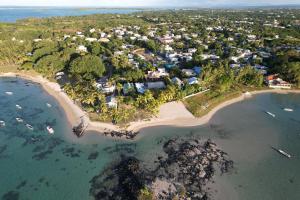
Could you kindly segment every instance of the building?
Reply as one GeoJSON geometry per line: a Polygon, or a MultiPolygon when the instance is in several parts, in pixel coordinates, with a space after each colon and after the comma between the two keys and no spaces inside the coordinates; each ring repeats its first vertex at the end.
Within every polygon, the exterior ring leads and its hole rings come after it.
{"type": "Polygon", "coordinates": [[[285,81],[280,78],[279,78],[278,74],[273,74],[275,75],[270,75],[266,77],[266,82],[270,88],[279,89],[291,89],[292,86],[293,85],[285,81]]]}
{"type": "Polygon", "coordinates": [[[117,108],[117,101],[116,97],[112,96],[107,96],[106,99],[106,105],[110,108],[117,108]]]}
{"type": "Polygon", "coordinates": [[[166,86],[164,82],[162,81],[158,81],[154,82],[147,82],[146,85],[147,85],[147,89],[162,89],[166,88],[166,86]]]}
{"type": "Polygon", "coordinates": [[[98,89],[103,93],[107,94],[114,93],[114,92],[116,88],[117,87],[113,84],[109,83],[107,78],[106,77],[102,77],[104,78],[99,79],[95,85],[97,88],[98,89]]]}
{"type": "Polygon", "coordinates": [[[192,77],[188,79],[188,84],[191,85],[198,84],[198,81],[196,77],[192,77]]]}
{"type": "Polygon", "coordinates": [[[175,85],[182,86],[183,85],[183,81],[182,81],[177,77],[175,77],[171,79],[172,83],[177,84],[175,85]]]}
{"type": "Polygon", "coordinates": [[[87,47],[86,47],[83,45],[79,45],[76,50],[76,51],[81,52],[87,52],[87,47]]]}
{"type": "Polygon", "coordinates": [[[144,94],[146,89],[145,84],[143,83],[135,83],[135,86],[138,93],[144,94]]]}
{"type": "Polygon", "coordinates": [[[192,69],[183,69],[181,70],[184,75],[188,77],[195,76],[196,74],[194,70],[192,69]]]}
{"type": "Polygon", "coordinates": [[[198,66],[194,66],[196,67],[193,67],[193,69],[196,74],[196,75],[200,75],[202,71],[202,67],[198,66]]]}

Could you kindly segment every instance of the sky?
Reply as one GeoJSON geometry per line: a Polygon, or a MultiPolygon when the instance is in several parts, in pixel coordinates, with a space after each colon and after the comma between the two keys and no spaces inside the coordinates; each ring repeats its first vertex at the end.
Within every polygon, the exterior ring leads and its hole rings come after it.
{"type": "Polygon", "coordinates": [[[242,6],[269,5],[292,4],[299,4],[300,2],[299,0],[0,0],[0,6],[59,6],[94,7],[200,7],[223,6],[238,5],[242,6]]]}

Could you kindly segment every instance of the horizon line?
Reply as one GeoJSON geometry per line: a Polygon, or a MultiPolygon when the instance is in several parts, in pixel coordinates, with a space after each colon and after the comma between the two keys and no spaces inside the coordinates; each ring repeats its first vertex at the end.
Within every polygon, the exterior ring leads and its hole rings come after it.
{"type": "Polygon", "coordinates": [[[22,5],[21,6],[15,5],[0,5],[0,8],[78,8],[105,9],[154,9],[198,9],[219,8],[233,9],[236,8],[249,8],[270,7],[278,7],[282,6],[283,8],[293,6],[300,6],[300,2],[299,4],[294,3],[296,4],[263,4],[259,5],[241,4],[236,5],[229,4],[217,5],[197,6],[78,6],[66,5],[62,6],[48,5],[34,5],[30,6],[22,5]]]}

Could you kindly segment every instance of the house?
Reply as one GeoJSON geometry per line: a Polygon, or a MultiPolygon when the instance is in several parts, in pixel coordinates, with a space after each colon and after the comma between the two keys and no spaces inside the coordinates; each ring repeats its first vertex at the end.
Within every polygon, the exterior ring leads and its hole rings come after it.
{"type": "Polygon", "coordinates": [[[42,41],[42,39],[34,39],[33,42],[38,42],[42,41]]]}
{"type": "Polygon", "coordinates": [[[106,77],[102,77],[104,78],[99,79],[95,85],[95,87],[103,93],[107,94],[112,93],[115,91],[116,87],[114,84],[109,83],[107,78],[106,77]]]}
{"type": "Polygon", "coordinates": [[[175,85],[182,86],[183,85],[183,81],[182,81],[177,77],[175,77],[171,79],[172,83],[177,84],[175,85]]]}
{"type": "Polygon", "coordinates": [[[165,64],[165,66],[166,69],[171,69],[175,67],[177,65],[174,64],[169,63],[165,64]]]}
{"type": "Polygon", "coordinates": [[[169,51],[173,51],[173,48],[171,46],[167,45],[164,47],[164,50],[168,52],[169,51]]]}
{"type": "Polygon", "coordinates": [[[65,72],[57,72],[55,75],[55,79],[58,80],[62,79],[65,74],[63,73],[65,72]]]}
{"type": "Polygon", "coordinates": [[[167,36],[162,37],[157,39],[161,42],[159,43],[165,44],[169,44],[174,42],[175,41],[171,38],[173,37],[167,36]]]}
{"type": "Polygon", "coordinates": [[[144,94],[146,89],[146,88],[144,84],[145,83],[135,83],[135,86],[138,93],[144,94]]]}
{"type": "Polygon", "coordinates": [[[194,66],[196,67],[193,67],[193,69],[196,74],[196,75],[200,75],[202,71],[202,67],[198,66],[194,66]]]}
{"type": "Polygon", "coordinates": [[[146,83],[147,87],[147,89],[161,89],[166,88],[166,86],[164,82],[162,81],[158,81],[154,82],[148,82],[146,83]]]}
{"type": "Polygon", "coordinates": [[[110,108],[117,108],[117,101],[116,97],[112,96],[107,96],[106,99],[106,105],[110,108]]]}
{"type": "Polygon", "coordinates": [[[270,88],[279,89],[291,89],[292,86],[293,85],[285,81],[280,78],[279,78],[278,74],[273,74],[275,75],[270,75],[266,77],[266,82],[270,88]]]}
{"type": "Polygon", "coordinates": [[[81,52],[87,52],[87,47],[86,47],[83,45],[79,45],[76,50],[76,51],[81,52]]]}
{"type": "Polygon", "coordinates": [[[85,40],[89,42],[93,42],[97,41],[97,38],[86,38],[85,40]]]}
{"type": "Polygon", "coordinates": [[[267,71],[268,67],[262,65],[256,64],[255,64],[254,68],[260,73],[264,75],[268,74],[267,73],[267,71]]]}
{"type": "Polygon", "coordinates": [[[165,68],[158,68],[157,71],[148,71],[148,73],[147,78],[152,79],[157,79],[162,77],[169,76],[169,73],[167,73],[165,68]]]}
{"type": "Polygon", "coordinates": [[[100,38],[98,41],[100,42],[107,43],[110,41],[108,38],[100,38]]]}
{"type": "Polygon", "coordinates": [[[199,84],[198,83],[198,81],[196,77],[192,77],[187,80],[189,85],[199,84]]]}
{"type": "Polygon", "coordinates": [[[189,48],[188,51],[188,53],[194,53],[198,50],[195,48],[189,48]]]}
{"type": "Polygon", "coordinates": [[[194,76],[196,75],[195,71],[192,69],[183,69],[181,70],[184,75],[189,77],[194,76]]]}
{"type": "Polygon", "coordinates": [[[203,60],[210,59],[219,59],[220,57],[216,55],[212,54],[201,54],[201,56],[203,60]]]}
{"type": "Polygon", "coordinates": [[[97,29],[93,28],[89,30],[90,33],[94,33],[96,30],[97,29]]]}
{"type": "Polygon", "coordinates": [[[125,95],[133,91],[134,91],[134,84],[132,83],[125,83],[124,85],[123,83],[123,87],[122,91],[123,89],[123,94],[125,95]]]}

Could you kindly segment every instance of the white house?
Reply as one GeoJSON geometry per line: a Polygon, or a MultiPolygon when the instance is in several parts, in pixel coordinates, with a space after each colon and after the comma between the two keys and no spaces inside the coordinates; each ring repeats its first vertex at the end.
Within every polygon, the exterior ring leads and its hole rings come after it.
{"type": "Polygon", "coordinates": [[[94,42],[97,41],[97,38],[86,38],[85,40],[90,42],[94,42]]]}
{"type": "Polygon", "coordinates": [[[143,83],[135,83],[136,91],[137,89],[138,93],[144,94],[146,89],[145,84],[143,83]]]}
{"type": "Polygon", "coordinates": [[[189,77],[197,75],[196,74],[194,70],[192,69],[182,69],[182,71],[181,69],[182,73],[185,73],[183,74],[189,77]]]}
{"type": "Polygon", "coordinates": [[[87,52],[87,47],[86,47],[83,45],[79,45],[76,50],[76,51],[81,52],[87,52]]]}
{"type": "Polygon", "coordinates": [[[113,96],[107,96],[106,99],[106,105],[110,108],[117,108],[117,99],[113,96]]]}

